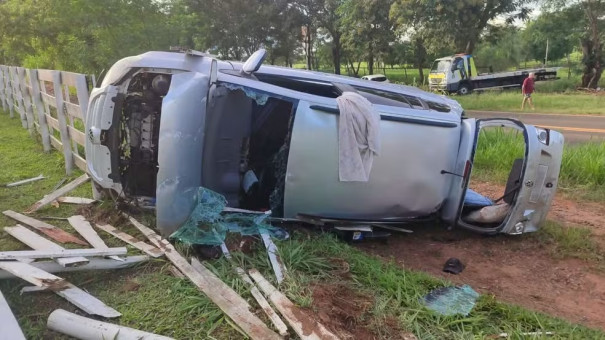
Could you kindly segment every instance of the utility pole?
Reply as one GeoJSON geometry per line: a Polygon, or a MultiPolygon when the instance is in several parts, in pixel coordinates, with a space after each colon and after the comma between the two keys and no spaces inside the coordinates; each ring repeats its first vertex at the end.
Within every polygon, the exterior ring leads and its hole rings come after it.
{"type": "Polygon", "coordinates": [[[545,61],[545,66],[547,66],[548,59],[549,43],[549,39],[547,38],[546,46],[545,61]]]}

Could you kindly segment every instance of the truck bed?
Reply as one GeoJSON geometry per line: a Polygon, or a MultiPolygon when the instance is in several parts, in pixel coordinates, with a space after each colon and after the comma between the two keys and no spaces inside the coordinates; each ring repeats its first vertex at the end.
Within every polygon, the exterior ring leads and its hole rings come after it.
{"type": "Polygon", "coordinates": [[[470,78],[474,90],[488,89],[502,87],[521,87],[524,79],[531,73],[535,73],[535,80],[539,81],[543,80],[556,79],[559,67],[553,67],[549,68],[543,68],[525,69],[512,71],[478,75],[470,78]]]}

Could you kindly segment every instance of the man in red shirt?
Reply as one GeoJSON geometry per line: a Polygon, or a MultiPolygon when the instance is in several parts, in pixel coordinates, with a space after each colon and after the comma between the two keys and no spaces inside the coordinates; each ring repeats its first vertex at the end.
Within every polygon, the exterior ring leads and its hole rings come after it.
{"type": "Polygon", "coordinates": [[[523,99],[521,109],[523,110],[526,102],[530,102],[528,103],[533,111],[535,109],[531,96],[534,91],[534,81],[535,75],[534,73],[530,73],[527,78],[523,81],[522,88],[523,99]]]}

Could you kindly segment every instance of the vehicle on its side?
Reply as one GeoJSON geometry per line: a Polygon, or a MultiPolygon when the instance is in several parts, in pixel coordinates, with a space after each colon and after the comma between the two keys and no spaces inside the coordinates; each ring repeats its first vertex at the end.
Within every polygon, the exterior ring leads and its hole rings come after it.
{"type": "Polygon", "coordinates": [[[390,82],[386,76],[381,74],[374,74],[372,75],[368,75],[361,77],[361,79],[366,80],[374,81],[379,82],[384,82],[388,83],[390,82]]]}
{"type": "Polygon", "coordinates": [[[155,205],[158,229],[167,236],[186,222],[196,202],[197,189],[202,186],[224,195],[231,207],[264,211],[270,209],[274,217],[293,218],[304,215],[355,221],[400,222],[430,217],[442,220],[447,224],[485,233],[518,234],[535,231],[546,215],[556,190],[564,139],[559,132],[524,124],[514,119],[493,119],[479,120],[464,117],[462,107],[454,100],[413,87],[369,81],[317,72],[262,65],[265,53],[261,50],[251,56],[246,63],[228,62],[197,52],[149,52],[120,60],[111,67],[99,87],[92,90],[86,122],[86,150],[88,170],[97,188],[108,194],[155,205]],[[472,172],[479,130],[492,126],[504,126],[520,131],[524,139],[525,157],[513,166],[506,194],[510,207],[502,221],[494,224],[469,223],[464,217],[466,192],[472,172]],[[375,158],[368,182],[339,182],[338,120],[339,110],[336,98],[346,91],[352,91],[366,98],[381,115],[381,153],[375,158]]]}
{"type": "Polygon", "coordinates": [[[457,55],[440,58],[435,60],[428,77],[430,90],[465,95],[475,91],[483,90],[521,87],[524,79],[528,77],[529,73],[535,73],[535,81],[550,80],[557,79],[557,73],[558,67],[526,69],[512,71],[493,73],[478,73],[473,56],[469,54],[455,54],[457,55]]]}

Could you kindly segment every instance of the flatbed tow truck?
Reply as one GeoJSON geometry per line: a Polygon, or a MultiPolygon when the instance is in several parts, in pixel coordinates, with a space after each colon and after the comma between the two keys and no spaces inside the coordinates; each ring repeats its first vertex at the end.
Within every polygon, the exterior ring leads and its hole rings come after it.
{"type": "Polygon", "coordinates": [[[528,77],[529,73],[535,73],[535,81],[550,80],[558,79],[557,74],[558,67],[526,69],[504,72],[479,74],[476,67],[473,56],[469,54],[457,54],[452,56],[436,59],[431,69],[429,76],[429,90],[448,93],[457,93],[461,95],[465,95],[474,91],[503,88],[510,88],[521,87],[524,79],[528,77]]]}

